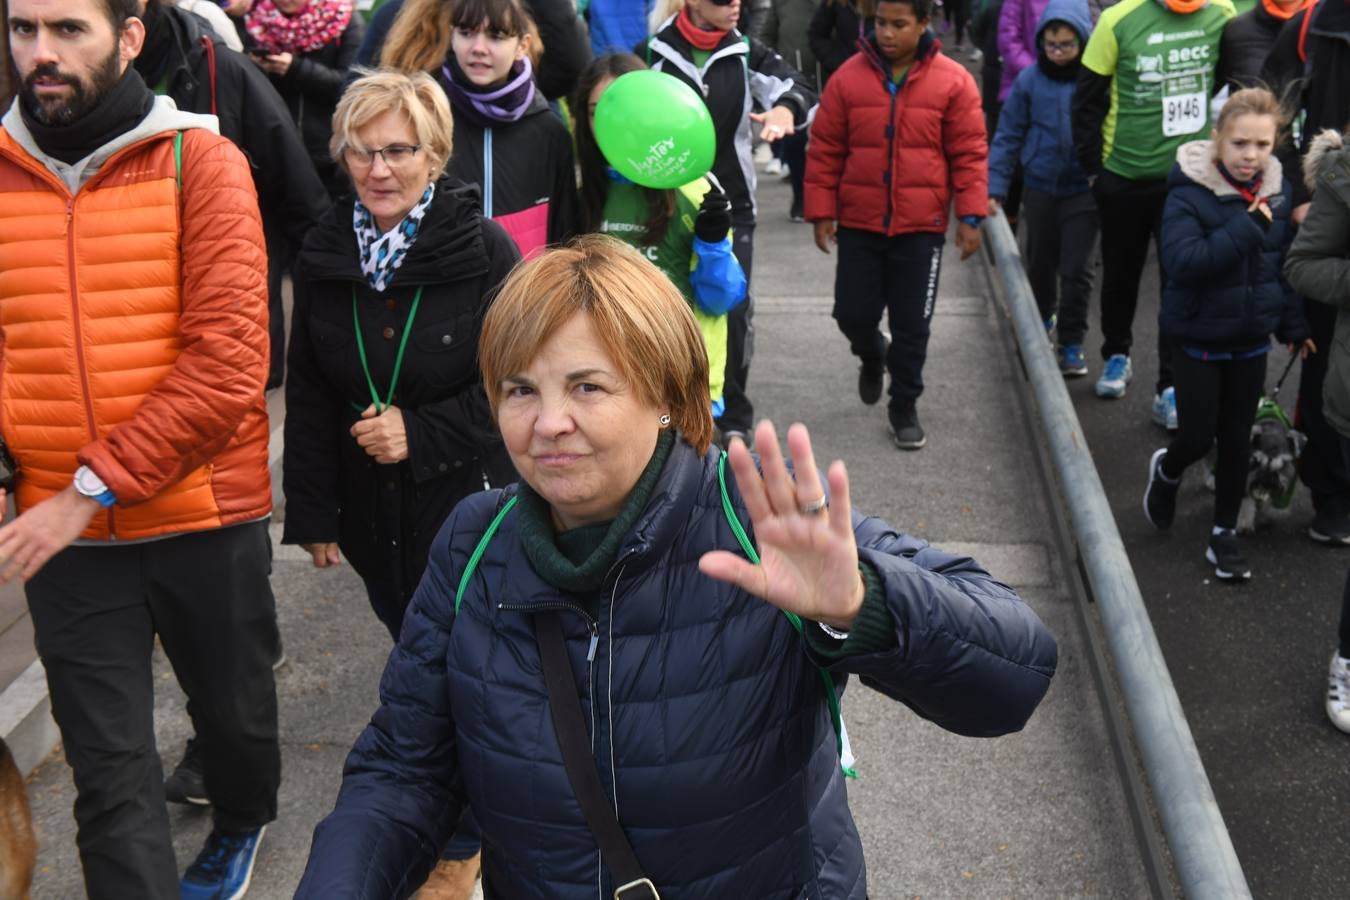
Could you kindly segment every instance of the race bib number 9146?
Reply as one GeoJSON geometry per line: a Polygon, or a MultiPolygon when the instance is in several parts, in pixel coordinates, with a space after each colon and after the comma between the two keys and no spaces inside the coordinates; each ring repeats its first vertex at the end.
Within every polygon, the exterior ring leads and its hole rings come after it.
{"type": "Polygon", "coordinates": [[[1190,135],[1203,130],[1207,122],[1207,104],[1206,79],[1203,72],[1170,74],[1163,83],[1162,134],[1166,137],[1190,135]]]}

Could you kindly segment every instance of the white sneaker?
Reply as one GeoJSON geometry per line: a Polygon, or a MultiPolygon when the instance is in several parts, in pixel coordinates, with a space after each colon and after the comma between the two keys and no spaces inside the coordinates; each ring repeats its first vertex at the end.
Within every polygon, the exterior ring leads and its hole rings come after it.
{"type": "Polygon", "coordinates": [[[781,160],[777,158],[771,158],[768,163],[764,165],[763,170],[766,175],[774,176],[784,174],[785,168],[781,160]]]}
{"type": "Polygon", "coordinates": [[[1333,725],[1343,732],[1350,733],[1350,664],[1335,651],[1331,659],[1328,674],[1328,690],[1326,702],[1327,714],[1333,725]]]}

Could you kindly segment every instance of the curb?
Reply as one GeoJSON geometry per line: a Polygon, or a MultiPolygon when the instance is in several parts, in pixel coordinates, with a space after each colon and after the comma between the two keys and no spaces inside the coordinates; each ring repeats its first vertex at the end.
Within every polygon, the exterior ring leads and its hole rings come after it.
{"type": "MultiPolygon", "coordinates": [[[[26,777],[55,749],[60,739],[59,731],[51,715],[45,671],[40,659],[35,659],[0,695],[0,736],[7,744],[21,774],[26,777]]],[[[269,466],[273,490],[273,516],[281,500],[280,465],[283,447],[283,428],[279,425],[271,430],[269,437],[269,466]]]]}
{"type": "Polygon", "coordinates": [[[40,660],[35,660],[0,695],[0,734],[7,744],[21,774],[25,777],[49,755],[59,741],[59,733],[51,714],[45,672],[40,660]]]}

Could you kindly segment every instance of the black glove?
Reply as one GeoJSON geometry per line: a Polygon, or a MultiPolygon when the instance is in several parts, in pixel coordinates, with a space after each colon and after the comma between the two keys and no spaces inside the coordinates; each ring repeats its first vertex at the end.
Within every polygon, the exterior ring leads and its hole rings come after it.
{"type": "Polygon", "coordinates": [[[731,226],[730,202],[725,193],[715,188],[711,188],[703,199],[694,227],[696,237],[707,243],[719,243],[726,238],[731,226]]]}

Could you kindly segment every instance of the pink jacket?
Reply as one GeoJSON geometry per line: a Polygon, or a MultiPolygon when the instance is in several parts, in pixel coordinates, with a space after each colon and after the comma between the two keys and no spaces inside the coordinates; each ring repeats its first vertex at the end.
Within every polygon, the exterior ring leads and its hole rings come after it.
{"type": "Polygon", "coordinates": [[[998,48],[1003,61],[1002,75],[998,98],[1000,102],[1005,100],[1017,75],[1024,69],[1034,63],[1037,57],[1036,37],[1039,20],[1050,0],[1005,0],[1001,10],[998,29],[998,48]]]}

